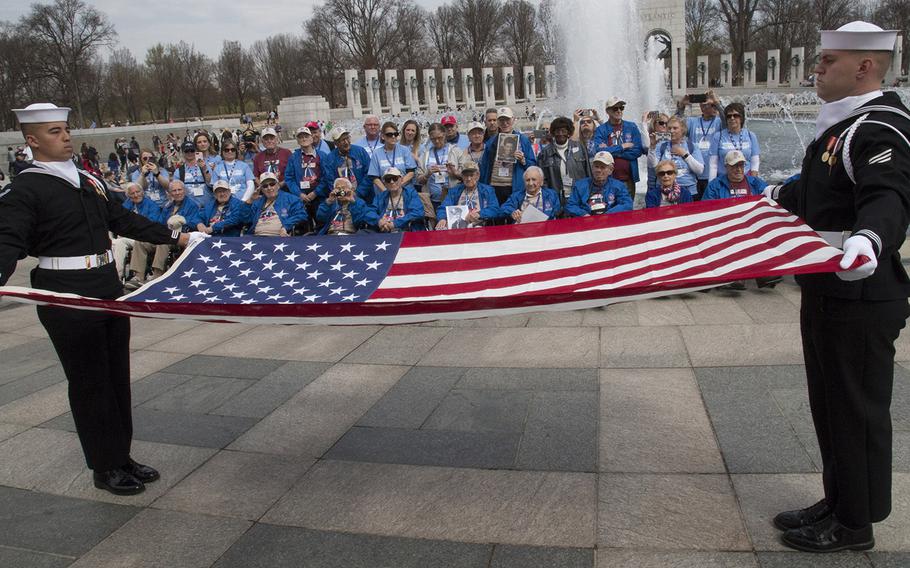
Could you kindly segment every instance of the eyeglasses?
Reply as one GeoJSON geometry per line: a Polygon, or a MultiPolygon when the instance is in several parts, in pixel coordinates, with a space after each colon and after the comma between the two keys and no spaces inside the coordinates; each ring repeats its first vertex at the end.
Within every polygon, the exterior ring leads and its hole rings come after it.
{"type": "Polygon", "coordinates": [[[741,115],[737,113],[730,113],[725,115],[727,119],[736,118],[741,118],[741,115]]]}
{"type": "Polygon", "coordinates": [[[384,135],[388,137],[395,137],[399,136],[399,132],[397,131],[388,131],[390,132],[385,132],[384,135]]]}
{"type": "Polygon", "coordinates": [[[669,123],[666,121],[657,121],[656,124],[660,126],[665,126],[669,123]]]}
{"type": "Polygon", "coordinates": [[[386,183],[392,183],[398,181],[400,178],[397,176],[387,176],[389,177],[384,177],[383,180],[386,183]]]}
{"type": "Polygon", "coordinates": [[[666,170],[658,172],[657,171],[657,175],[662,177],[665,176],[675,175],[677,171],[673,170],[666,170]]]}
{"type": "Polygon", "coordinates": [[[236,152],[236,148],[232,147],[225,147],[221,150],[224,152],[236,152]]]}
{"type": "Polygon", "coordinates": [[[142,161],[149,161],[153,160],[153,157],[151,156],[144,156],[140,159],[142,159],[142,161]]]}
{"type": "Polygon", "coordinates": [[[608,110],[617,111],[624,111],[625,107],[626,106],[618,105],[613,107],[608,108],[608,110]]]}
{"type": "Polygon", "coordinates": [[[264,182],[260,184],[260,187],[263,188],[275,187],[279,184],[273,181],[271,182],[264,182]]]}

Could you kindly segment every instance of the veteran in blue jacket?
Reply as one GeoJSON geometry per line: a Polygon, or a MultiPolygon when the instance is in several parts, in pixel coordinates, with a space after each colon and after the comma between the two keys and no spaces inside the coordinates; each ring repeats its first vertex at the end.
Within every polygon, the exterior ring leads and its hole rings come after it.
{"type": "Polygon", "coordinates": [[[299,197],[283,191],[279,191],[279,181],[275,173],[266,171],[260,175],[260,190],[261,196],[250,204],[249,222],[250,226],[248,232],[257,236],[278,236],[285,237],[292,236],[295,225],[308,219],[306,211],[299,197]]]}
{"type": "Polygon", "coordinates": [[[714,178],[708,185],[703,196],[704,200],[732,198],[761,195],[767,184],[762,178],[746,175],[746,158],[743,152],[734,150],[727,153],[724,160],[726,168],[725,173],[714,178]]]}
{"type": "Polygon", "coordinates": [[[514,112],[508,107],[501,107],[497,113],[497,121],[499,132],[487,140],[480,166],[480,183],[493,187],[498,201],[497,205],[504,203],[512,193],[524,190],[524,173],[528,167],[536,165],[536,159],[530,139],[519,132],[513,132],[514,122],[514,112]],[[517,146],[513,148],[510,144],[499,144],[501,135],[517,135],[517,146]]]}
{"type": "Polygon", "coordinates": [[[323,203],[321,203],[317,211],[317,223],[322,225],[319,234],[338,235],[347,235],[354,234],[361,230],[368,229],[371,223],[375,224],[378,220],[371,206],[358,197],[350,180],[342,177],[335,180],[333,189],[323,203]]]}
{"type": "Polygon", "coordinates": [[[609,213],[613,213],[632,210],[632,200],[626,188],[625,184],[611,177],[614,165],[614,158],[609,152],[601,151],[596,154],[592,160],[592,177],[576,181],[566,205],[566,214],[570,217],[577,217],[609,213]]]}
{"type": "Polygon", "coordinates": [[[198,203],[191,198],[187,197],[184,183],[180,179],[175,179],[170,182],[167,192],[169,199],[161,209],[161,213],[159,217],[159,222],[166,225],[172,230],[180,230],[184,232],[195,231],[197,226],[201,219],[198,203]]]}
{"type": "Polygon", "coordinates": [[[543,170],[537,166],[531,166],[525,171],[524,178],[525,192],[514,192],[501,208],[503,216],[510,219],[515,223],[521,223],[525,211],[532,206],[547,216],[549,220],[553,219],[561,212],[561,206],[559,196],[553,189],[543,187],[544,177],[543,170]]]}
{"type": "Polygon", "coordinates": [[[479,166],[474,162],[468,161],[463,164],[461,171],[463,183],[451,189],[437,211],[437,221],[436,229],[459,228],[473,228],[488,224],[502,217],[502,212],[494,189],[489,185],[478,182],[480,178],[479,166]],[[468,209],[464,219],[459,220],[455,225],[450,227],[447,219],[446,206],[464,206],[468,209]]]}
{"type": "Polygon", "coordinates": [[[397,167],[391,167],[386,169],[382,176],[384,191],[378,191],[368,215],[369,223],[374,226],[381,232],[396,232],[422,230],[426,230],[423,204],[417,192],[410,186],[402,187],[403,173],[397,167]]]}
{"type": "Polygon", "coordinates": [[[334,187],[334,181],[340,177],[348,179],[361,199],[368,203],[372,202],[374,195],[373,184],[368,175],[370,161],[370,157],[366,150],[360,146],[352,145],[349,131],[340,127],[336,127],[329,133],[336,147],[322,161],[322,169],[317,193],[320,199],[326,199],[334,187]]]}
{"type": "Polygon", "coordinates": [[[232,195],[230,183],[226,180],[220,180],[215,182],[213,189],[214,200],[205,207],[202,214],[202,219],[197,226],[197,230],[211,235],[232,236],[240,236],[241,231],[249,216],[249,206],[232,195]]]}
{"type": "Polygon", "coordinates": [[[635,185],[639,180],[638,159],[644,152],[640,130],[634,122],[622,120],[626,102],[616,97],[611,97],[605,104],[608,120],[599,126],[595,131],[593,140],[594,152],[608,151],[614,157],[615,163],[613,178],[624,183],[630,195],[634,195],[635,185]]]}

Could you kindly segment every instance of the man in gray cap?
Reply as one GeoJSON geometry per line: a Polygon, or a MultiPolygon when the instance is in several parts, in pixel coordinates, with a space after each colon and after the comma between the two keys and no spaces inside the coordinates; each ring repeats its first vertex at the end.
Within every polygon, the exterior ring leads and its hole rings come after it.
{"type": "Polygon", "coordinates": [[[891,404],[895,348],[894,343],[909,314],[910,281],[898,255],[910,221],[910,115],[896,94],[879,90],[890,64],[896,33],[864,22],[853,22],[833,31],[821,31],[821,57],[815,68],[817,93],[824,102],[817,118],[816,135],[805,155],[799,180],[765,189],[765,194],[799,216],[833,245],[845,250],[839,273],[801,275],[796,277],[801,289],[801,331],[811,411],[823,462],[824,499],[808,508],[780,513],[773,519],[786,546],[809,552],[871,549],[874,545],[872,523],[884,520],[891,512],[891,404]]]}
{"type": "MultiPolygon", "coordinates": [[[[144,242],[186,245],[206,237],[201,233],[182,234],[131,212],[111,197],[103,181],[75,167],[67,117],[70,109],[40,102],[23,109],[15,109],[25,140],[34,153],[34,165],[24,170],[0,195],[0,285],[5,284],[14,270],[18,259],[28,256],[39,257],[38,267],[31,272],[31,283],[35,288],[111,300],[122,294],[122,286],[113,261],[109,232],[144,242]]],[[[155,469],[135,462],[130,455],[132,431],[129,351],[130,319],[102,312],[39,306],[36,311],[56,350],[68,381],[68,392],[72,415],[88,467],[93,470],[94,486],[116,494],[127,495],[143,492],[145,484],[160,477],[155,469]]]]}

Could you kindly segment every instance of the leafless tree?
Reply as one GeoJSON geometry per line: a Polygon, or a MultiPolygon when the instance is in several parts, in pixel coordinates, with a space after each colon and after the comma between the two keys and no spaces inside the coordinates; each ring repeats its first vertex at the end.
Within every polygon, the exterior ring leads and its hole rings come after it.
{"type": "Polygon", "coordinates": [[[116,31],[103,13],[79,0],[56,0],[51,4],[33,4],[30,12],[22,19],[22,25],[29,30],[29,35],[34,41],[40,57],[36,58],[36,62],[48,76],[59,82],[64,92],[75,104],[77,121],[81,127],[85,125],[83,113],[83,92],[85,85],[85,78],[82,74],[90,63],[100,47],[111,45],[116,36],[116,31]]]}
{"type": "Polygon", "coordinates": [[[275,106],[282,98],[301,94],[303,90],[304,76],[311,71],[311,64],[304,55],[302,38],[288,34],[279,34],[254,43],[251,49],[251,54],[255,62],[260,84],[271,106],[275,106]]]}
{"type": "Polygon", "coordinates": [[[302,45],[303,54],[309,71],[304,78],[304,92],[318,94],[324,97],[333,108],[339,103],[336,98],[339,87],[341,81],[339,77],[342,67],[340,61],[341,49],[339,40],[332,30],[320,16],[315,16],[304,23],[304,37],[302,45]]]}
{"type": "Polygon", "coordinates": [[[523,67],[534,63],[539,52],[539,45],[537,29],[537,16],[534,6],[526,0],[511,0],[503,6],[502,11],[504,23],[502,30],[503,40],[502,44],[505,60],[514,66],[518,80],[516,84],[516,92],[523,92],[527,97],[526,79],[523,72],[523,67]]]}
{"type": "Polygon", "coordinates": [[[237,108],[241,114],[246,114],[246,105],[255,96],[255,80],[252,72],[254,65],[251,55],[244,49],[238,41],[224,40],[222,50],[216,68],[216,73],[222,94],[229,108],[237,108]]]}
{"type": "Polygon", "coordinates": [[[750,47],[751,34],[759,0],[718,0],[720,13],[726,26],[733,55],[734,76],[742,66],[742,56],[750,47]]]}
{"type": "MultiPolygon", "coordinates": [[[[500,17],[502,6],[500,0],[455,0],[453,6],[458,12],[458,22],[457,29],[462,47],[464,58],[473,70],[475,77],[481,77],[481,69],[493,53],[499,41],[500,17]]],[[[481,81],[475,81],[475,89],[480,87],[481,81]]]]}
{"type": "Polygon", "coordinates": [[[115,98],[128,120],[132,122],[138,122],[140,118],[140,109],[138,99],[143,95],[143,76],[144,70],[127,48],[115,50],[109,60],[107,79],[115,98]]]}
{"type": "Polygon", "coordinates": [[[549,64],[556,64],[560,57],[560,28],[555,15],[554,4],[554,0],[541,0],[537,10],[537,24],[541,53],[542,63],[549,64]]]}
{"type": "Polygon", "coordinates": [[[213,89],[212,79],[213,73],[213,64],[209,58],[182,40],[175,47],[177,59],[179,63],[180,76],[178,84],[187,107],[191,108],[197,116],[202,117],[205,113],[205,105],[213,89]]]}
{"type": "Polygon", "coordinates": [[[687,52],[694,57],[706,54],[717,47],[720,40],[718,29],[721,22],[720,14],[716,0],[685,0],[685,7],[686,39],[687,52]]]}
{"type": "Polygon", "coordinates": [[[145,61],[149,90],[145,95],[154,118],[171,119],[178,87],[183,73],[177,47],[171,44],[165,45],[158,43],[147,50],[145,61]]]}
{"type": "Polygon", "coordinates": [[[442,68],[454,68],[458,59],[458,37],[456,33],[457,15],[455,8],[447,5],[442,5],[428,15],[425,21],[427,36],[442,68]]]}
{"type": "Polygon", "coordinates": [[[874,9],[872,20],[886,29],[892,29],[903,30],[902,35],[904,59],[904,69],[907,69],[907,57],[910,52],[910,4],[905,0],[882,0],[874,9]]]}
{"type": "Polygon", "coordinates": [[[412,40],[411,35],[400,28],[412,24],[415,16],[419,14],[412,0],[328,0],[322,9],[327,15],[326,19],[335,30],[350,65],[366,69],[392,67],[396,61],[398,54],[405,43],[412,40]]]}

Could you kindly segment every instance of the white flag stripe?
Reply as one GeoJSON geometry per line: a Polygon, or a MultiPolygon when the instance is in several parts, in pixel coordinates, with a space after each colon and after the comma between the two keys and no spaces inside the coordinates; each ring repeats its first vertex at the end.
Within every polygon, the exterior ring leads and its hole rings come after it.
{"type": "MultiPolygon", "coordinates": [[[[505,241],[474,243],[463,243],[414,247],[403,247],[396,256],[395,265],[431,261],[460,260],[526,253],[537,253],[550,250],[559,250],[601,242],[622,241],[631,237],[671,230],[696,224],[716,218],[719,212],[708,212],[621,226],[611,226],[573,233],[533,237],[517,238],[505,241]]],[[[749,212],[734,220],[716,224],[709,230],[766,213],[770,210],[776,213],[787,213],[779,209],[770,207],[763,201],[751,201],[719,211],[724,216],[738,213],[749,212]]],[[[788,215],[782,218],[794,220],[796,216],[788,215]]]]}
{"type": "MultiPolygon", "coordinates": [[[[816,249],[796,259],[792,262],[781,265],[774,268],[775,271],[782,271],[796,269],[810,264],[828,261],[839,256],[841,252],[837,251],[833,254],[827,249],[816,249]]],[[[690,276],[686,276],[678,278],[670,278],[660,281],[666,284],[683,283],[689,281],[699,280],[705,278],[705,273],[690,276]]]]}
{"type": "MultiPolygon", "coordinates": [[[[649,262],[653,264],[670,260],[741,237],[746,237],[764,226],[781,222],[782,218],[770,216],[747,225],[741,220],[724,224],[723,230],[694,234],[679,235],[650,242],[613,249],[578,255],[572,255],[557,259],[480,269],[417,275],[388,276],[378,289],[382,290],[426,286],[430,285],[435,286],[485,281],[498,278],[533,274],[582,266],[629,257],[675,245],[689,244],[687,248],[679,249],[650,257],[649,262]],[[732,225],[740,225],[738,229],[728,230],[732,225]]],[[[762,239],[766,240],[791,231],[791,227],[781,227],[762,239]]],[[[743,244],[754,244],[759,241],[748,239],[743,244]]],[[[617,267],[613,270],[623,272],[622,267],[617,267]]]]}
{"type": "MultiPolygon", "coordinates": [[[[387,298],[367,301],[380,301],[397,302],[423,300],[448,300],[499,297],[532,293],[544,293],[549,290],[566,286],[577,286],[585,282],[611,277],[660,262],[660,256],[624,266],[622,270],[603,270],[579,275],[532,282],[516,285],[455,294],[444,294],[429,296],[415,296],[403,298],[387,298]]],[[[657,280],[662,280],[694,268],[705,267],[695,278],[706,278],[722,276],[734,270],[726,267],[716,270],[708,268],[707,264],[721,261],[725,258],[736,254],[745,247],[760,242],[754,239],[747,239],[741,246],[728,248],[707,257],[695,259],[660,270],[647,272],[637,276],[583,289],[612,289],[657,280]]],[[[763,261],[807,243],[820,243],[821,239],[810,235],[789,240],[774,249],[763,249],[743,259],[733,262],[737,266],[746,266],[752,263],[763,261]]],[[[673,257],[684,256],[684,252],[667,255],[673,257]]],[[[792,229],[782,228],[773,232],[788,232],[792,229]]],[[[768,239],[772,238],[774,234],[769,234],[768,239]]]]}

